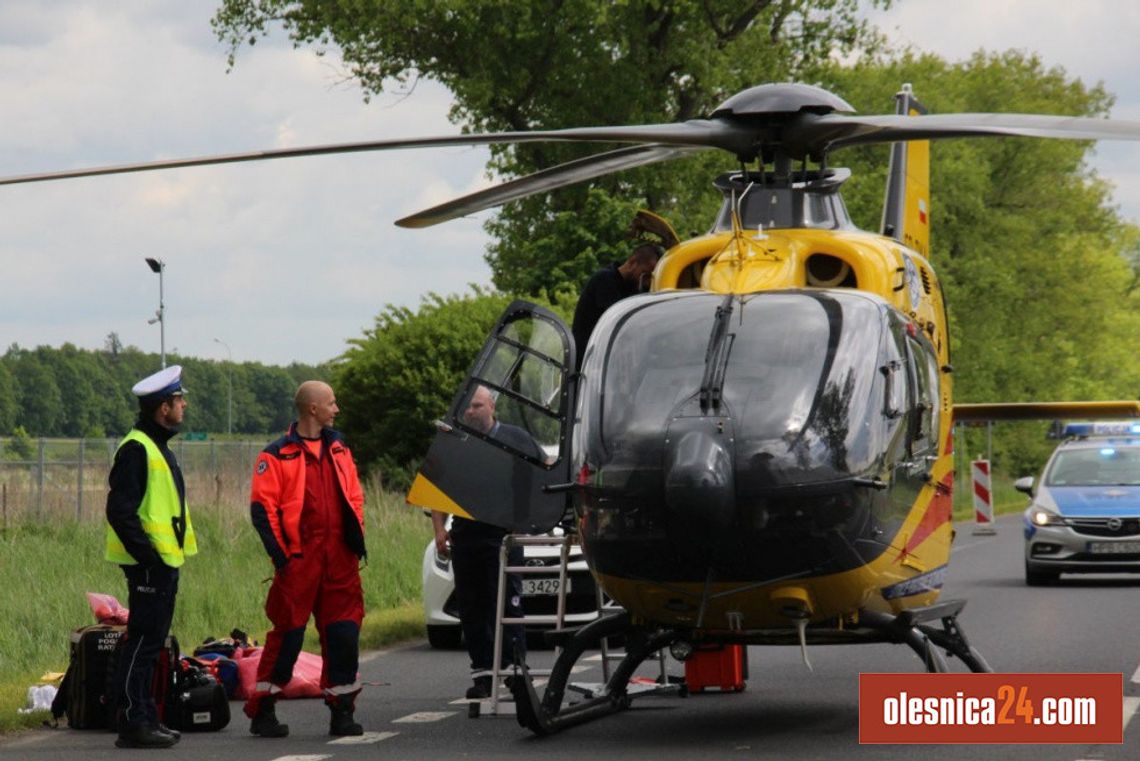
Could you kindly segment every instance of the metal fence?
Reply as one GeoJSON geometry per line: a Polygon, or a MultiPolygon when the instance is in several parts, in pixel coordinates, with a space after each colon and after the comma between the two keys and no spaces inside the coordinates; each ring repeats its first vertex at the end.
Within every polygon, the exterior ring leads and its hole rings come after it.
{"type": "MultiPolygon", "coordinates": [[[[91,520],[103,518],[107,488],[107,478],[119,439],[38,439],[26,440],[0,439],[0,525],[30,521],[91,520]]],[[[250,480],[255,458],[268,441],[262,441],[188,441],[177,438],[171,445],[183,471],[189,501],[193,506],[220,505],[244,506],[248,500],[250,480]]]]}

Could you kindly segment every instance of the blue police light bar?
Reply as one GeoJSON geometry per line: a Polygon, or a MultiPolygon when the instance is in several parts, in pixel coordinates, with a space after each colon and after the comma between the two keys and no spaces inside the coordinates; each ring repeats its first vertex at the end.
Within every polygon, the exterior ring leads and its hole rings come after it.
{"type": "Polygon", "coordinates": [[[1140,423],[1129,421],[1100,422],[1068,423],[1062,429],[1061,434],[1062,438],[1072,438],[1096,436],[1127,435],[1140,435],[1140,423]]]}

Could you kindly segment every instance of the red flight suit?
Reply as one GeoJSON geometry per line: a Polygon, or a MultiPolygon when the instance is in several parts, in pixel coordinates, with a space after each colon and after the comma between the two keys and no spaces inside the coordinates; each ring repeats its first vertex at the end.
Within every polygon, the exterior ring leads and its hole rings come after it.
{"type": "Polygon", "coordinates": [[[328,702],[359,693],[358,668],[359,632],[364,612],[359,563],[366,555],[363,533],[363,494],[351,454],[341,435],[329,427],[322,430],[320,441],[306,441],[297,434],[295,422],[285,436],[273,442],[259,455],[253,475],[251,493],[251,518],[276,569],[264,610],[273,626],[267,637],[258,668],[256,691],[246,703],[245,712],[253,718],[261,698],[278,692],[291,679],[310,615],[315,617],[321,644],[323,666],[320,683],[328,702]]]}

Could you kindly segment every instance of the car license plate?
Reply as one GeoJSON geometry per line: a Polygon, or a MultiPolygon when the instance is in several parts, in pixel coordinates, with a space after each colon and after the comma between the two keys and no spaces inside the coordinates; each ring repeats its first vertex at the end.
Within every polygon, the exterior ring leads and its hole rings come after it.
{"type": "MultiPolygon", "coordinates": [[[[524,596],[549,595],[555,595],[559,593],[560,578],[527,578],[522,580],[522,590],[524,596]]],[[[571,579],[566,579],[566,592],[569,593],[571,588],[571,579]]]]}
{"type": "Polygon", "coordinates": [[[1090,542],[1088,546],[1088,551],[1092,554],[1140,554],[1140,541],[1119,541],[1117,542],[1090,542]]]}

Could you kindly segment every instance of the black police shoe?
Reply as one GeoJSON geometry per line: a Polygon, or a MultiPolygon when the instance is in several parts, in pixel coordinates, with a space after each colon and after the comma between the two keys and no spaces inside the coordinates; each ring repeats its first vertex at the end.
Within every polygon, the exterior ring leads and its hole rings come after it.
{"type": "Polygon", "coordinates": [[[161,732],[157,727],[148,725],[137,725],[120,733],[115,745],[120,748],[165,748],[173,746],[178,740],[174,736],[161,732]]]}
{"type": "Polygon", "coordinates": [[[473,686],[467,689],[466,694],[466,699],[482,699],[491,697],[492,680],[491,676],[475,677],[473,686]]]}

